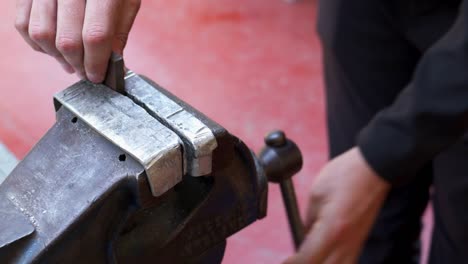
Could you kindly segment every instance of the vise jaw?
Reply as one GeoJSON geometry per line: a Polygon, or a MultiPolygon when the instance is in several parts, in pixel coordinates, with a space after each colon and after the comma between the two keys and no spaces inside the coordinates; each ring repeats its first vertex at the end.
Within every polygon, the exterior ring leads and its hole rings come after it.
{"type": "Polygon", "coordinates": [[[129,71],[125,79],[125,94],[120,94],[103,85],[95,85],[83,80],[55,95],[56,123],[19,164],[0,187],[0,263],[220,263],[224,253],[226,238],[266,215],[267,180],[260,162],[244,143],[222,127],[153,82],[129,71]]]}

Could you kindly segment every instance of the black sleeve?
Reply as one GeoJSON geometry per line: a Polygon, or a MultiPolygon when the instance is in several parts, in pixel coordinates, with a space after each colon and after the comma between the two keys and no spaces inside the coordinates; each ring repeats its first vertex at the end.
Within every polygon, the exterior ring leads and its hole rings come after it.
{"type": "Polygon", "coordinates": [[[451,29],[424,54],[414,74],[412,81],[400,94],[394,103],[389,107],[378,113],[372,121],[358,135],[357,143],[368,163],[379,175],[391,183],[397,185],[411,180],[417,171],[441,151],[453,144],[462,137],[468,127],[468,0],[464,0],[460,7],[458,17],[451,29]]]}

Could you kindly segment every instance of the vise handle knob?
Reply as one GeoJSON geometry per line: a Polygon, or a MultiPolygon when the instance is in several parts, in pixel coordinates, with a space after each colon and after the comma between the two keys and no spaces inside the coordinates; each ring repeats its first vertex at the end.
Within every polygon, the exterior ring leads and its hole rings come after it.
{"type": "Polygon", "coordinates": [[[283,200],[286,210],[294,243],[296,249],[298,249],[304,238],[304,226],[299,213],[296,196],[292,180],[292,176],[299,172],[302,167],[303,161],[301,152],[295,143],[287,138],[284,132],[279,130],[269,133],[265,138],[265,142],[266,146],[262,149],[259,155],[259,159],[263,167],[269,182],[279,183],[281,190],[283,200]]]}

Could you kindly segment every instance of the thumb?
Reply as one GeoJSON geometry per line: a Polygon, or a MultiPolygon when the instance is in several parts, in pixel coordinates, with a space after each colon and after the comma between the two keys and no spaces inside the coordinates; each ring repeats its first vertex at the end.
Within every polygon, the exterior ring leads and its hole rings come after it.
{"type": "Polygon", "coordinates": [[[310,231],[306,237],[298,252],[286,260],[285,263],[290,264],[296,264],[323,263],[328,256],[329,256],[336,241],[335,236],[333,232],[333,228],[330,228],[329,223],[325,223],[322,221],[318,221],[314,223],[310,231]]]}

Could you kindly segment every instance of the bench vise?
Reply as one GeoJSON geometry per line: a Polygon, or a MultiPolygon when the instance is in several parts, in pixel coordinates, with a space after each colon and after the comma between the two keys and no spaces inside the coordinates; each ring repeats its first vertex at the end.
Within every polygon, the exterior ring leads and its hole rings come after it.
{"type": "MultiPolygon", "coordinates": [[[[298,172],[302,165],[302,158],[298,147],[280,132],[273,133],[266,140],[267,146],[258,157],[240,140],[198,111],[146,78],[129,71],[125,75],[124,91],[119,93],[105,86],[81,81],[55,95],[56,123],[19,164],[0,187],[0,263],[221,263],[227,238],[245,227],[266,216],[268,179],[280,182],[298,172]]],[[[288,182],[283,193],[293,201],[287,212],[297,222],[290,225],[298,242],[302,232],[292,185],[288,182]]]]}

